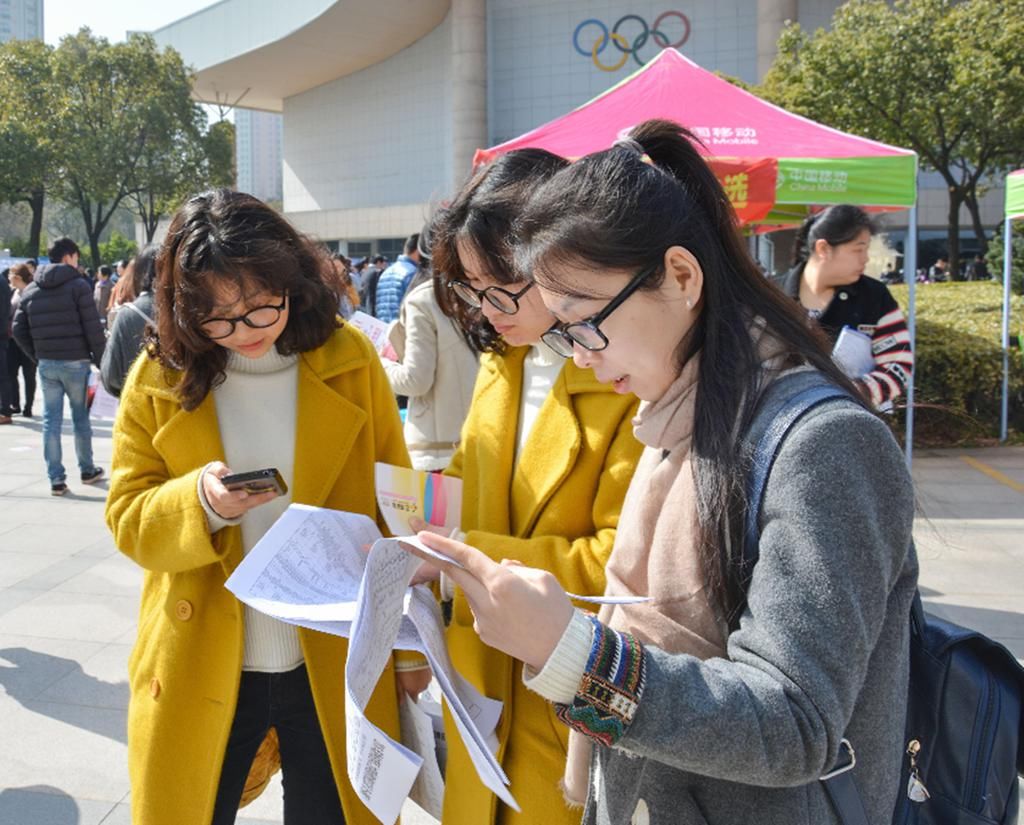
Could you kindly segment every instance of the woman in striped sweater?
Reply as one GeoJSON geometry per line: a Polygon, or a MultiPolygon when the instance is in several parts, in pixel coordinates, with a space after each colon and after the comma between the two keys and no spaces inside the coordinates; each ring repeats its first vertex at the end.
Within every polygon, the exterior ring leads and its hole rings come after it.
{"type": "Polygon", "coordinates": [[[849,327],[870,337],[873,368],[860,375],[852,376],[873,406],[880,410],[890,409],[893,401],[906,391],[914,365],[909,334],[903,314],[894,298],[883,283],[864,274],[870,240],[875,228],[869,216],[857,206],[843,204],[834,206],[807,219],[798,233],[794,256],[794,267],[775,282],[789,295],[800,302],[810,317],[818,323],[834,344],[843,328],[849,327]]]}

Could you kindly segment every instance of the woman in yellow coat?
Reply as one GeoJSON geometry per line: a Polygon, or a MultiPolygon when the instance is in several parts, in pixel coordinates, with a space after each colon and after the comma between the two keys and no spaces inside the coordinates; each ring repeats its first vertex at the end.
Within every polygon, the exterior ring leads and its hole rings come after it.
{"type": "MultiPolygon", "coordinates": [[[[517,280],[510,267],[512,222],[532,188],[566,162],[538,149],[506,154],[471,180],[442,217],[433,263],[450,277],[452,301],[447,310],[457,316],[485,352],[459,449],[446,473],[463,479],[462,524],[466,542],[496,560],[506,559],[550,570],[567,590],[581,594],[601,594],[605,584],[604,566],[612,547],[622,502],[641,450],[630,425],[639,403],[633,395],[619,395],[586,370],[562,359],[540,341],[554,320],[529,285],[517,280]]],[[[473,629],[473,617],[460,591],[454,593],[448,643],[455,668],[484,694],[505,703],[497,729],[499,759],[510,780],[510,790],[523,811],[518,814],[499,800],[479,780],[450,719],[443,823],[482,825],[490,823],[579,823],[582,811],[566,806],[558,783],[565,768],[567,735],[546,702],[523,686],[521,663],[483,644],[473,629]]]]}
{"type": "MultiPolygon", "coordinates": [[[[223,585],[246,552],[290,501],[377,516],[373,483],[374,461],[408,465],[396,404],[374,350],[357,331],[339,326],[333,311],[337,304],[324,284],[322,255],[271,209],[248,195],[220,191],[192,198],[173,220],[159,262],[157,293],[159,338],[136,362],[124,388],[114,434],[113,468],[106,517],[119,549],[145,569],[137,641],[130,658],[129,757],[133,825],[199,825],[233,821],[254,753],[272,724],[279,735],[287,823],[375,823],[348,782],[345,755],[344,671],[347,643],[344,639],[288,626],[245,609],[223,585]],[[231,464],[234,472],[277,466],[289,487],[288,494],[231,492],[219,481],[231,464]]],[[[372,721],[397,736],[397,712],[393,670],[387,668],[368,711],[372,721]]]]}

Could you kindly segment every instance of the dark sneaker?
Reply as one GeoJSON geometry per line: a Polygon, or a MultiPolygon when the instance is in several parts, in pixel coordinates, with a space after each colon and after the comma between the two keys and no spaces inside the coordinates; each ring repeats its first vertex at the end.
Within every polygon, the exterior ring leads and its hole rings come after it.
{"type": "Polygon", "coordinates": [[[24,417],[29,418],[33,417],[33,414],[31,408],[25,407],[21,414],[24,417]]]}
{"type": "Polygon", "coordinates": [[[51,484],[51,496],[61,496],[65,495],[68,491],[67,484],[63,482],[60,482],[51,484]]]}
{"type": "Polygon", "coordinates": [[[81,479],[82,483],[87,484],[94,484],[101,480],[104,474],[104,470],[102,468],[96,467],[89,473],[82,474],[81,479]]]}

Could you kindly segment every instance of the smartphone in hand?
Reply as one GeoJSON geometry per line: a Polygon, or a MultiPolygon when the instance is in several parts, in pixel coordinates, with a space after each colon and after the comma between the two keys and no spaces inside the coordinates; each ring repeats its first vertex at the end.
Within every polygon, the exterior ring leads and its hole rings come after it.
{"type": "Polygon", "coordinates": [[[277,468],[266,468],[258,470],[227,475],[220,479],[225,488],[232,491],[243,490],[251,494],[256,494],[273,491],[280,495],[287,493],[288,488],[277,468]]]}

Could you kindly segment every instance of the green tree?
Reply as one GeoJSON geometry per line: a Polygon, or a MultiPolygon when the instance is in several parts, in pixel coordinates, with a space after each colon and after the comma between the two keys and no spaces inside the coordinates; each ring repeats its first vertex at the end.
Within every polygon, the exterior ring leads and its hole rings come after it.
{"type": "Polygon", "coordinates": [[[126,237],[115,229],[107,242],[100,244],[100,253],[102,262],[109,264],[119,260],[126,260],[135,256],[139,250],[136,242],[126,237]]]}
{"type": "Polygon", "coordinates": [[[780,35],[779,54],[760,89],[761,94],[784,107],[838,128],[916,151],[924,168],[939,172],[948,187],[947,242],[952,272],[959,272],[959,210],[965,204],[972,213],[974,228],[983,247],[988,243],[976,208],[979,190],[991,176],[1018,163],[1024,155],[1024,0],[850,0],[837,10],[830,29],[808,34],[792,23],[780,35]]]}
{"type": "Polygon", "coordinates": [[[136,175],[137,183],[131,194],[136,212],[143,226],[147,243],[151,243],[161,218],[174,212],[182,202],[194,193],[213,187],[232,187],[234,183],[234,126],[225,120],[206,126],[206,115],[200,106],[194,105],[191,123],[179,123],[177,130],[165,145],[155,146],[141,158],[136,175]]]}
{"type": "Polygon", "coordinates": [[[191,98],[191,75],[173,49],[158,50],[151,36],[133,33],[125,43],[111,44],[84,28],[76,35],[63,38],[55,53],[54,77],[63,94],[60,109],[54,125],[54,137],[65,149],[56,195],[80,209],[94,266],[100,263],[99,239],[119,206],[136,192],[152,192],[153,207],[145,194],[139,199],[151,214],[175,187],[168,180],[184,146],[202,144],[199,129],[201,111],[191,98]]]}
{"type": "Polygon", "coordinates": [[[0,201],[7,203],[25,202],[31,210],[29,237],[25,248],[34,256],[39,254],[45,196],[48,181],[55,171],[57,144],[48,128],[55,109],[55,92],[52,75],[52,49],[37,40],[13,40],[0,45],[0,201]]]}
{"type": "Polygon", "coordinates": [[[235,146],[235,125],[223,118],[211,125],[204,139],[206,162],[207,185],[216,188],[224,187],[233,189],[236,185],[235,146]]]}

